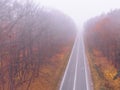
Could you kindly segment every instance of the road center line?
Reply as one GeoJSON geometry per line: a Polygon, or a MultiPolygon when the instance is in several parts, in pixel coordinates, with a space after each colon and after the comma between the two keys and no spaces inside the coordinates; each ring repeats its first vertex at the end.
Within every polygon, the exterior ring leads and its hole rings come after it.
{"type": "MultiPolygon", "coordinates": [[[[75,70],[74,83],[73,90],[76,90],[76,84],[77,76],[78,66],[78,62],[79,50],[79,43],[77,45],[78,48],[77,55],[76,65],[75,70]]],[[[79,42],[79,38],[78,41],[79,42]]]]}

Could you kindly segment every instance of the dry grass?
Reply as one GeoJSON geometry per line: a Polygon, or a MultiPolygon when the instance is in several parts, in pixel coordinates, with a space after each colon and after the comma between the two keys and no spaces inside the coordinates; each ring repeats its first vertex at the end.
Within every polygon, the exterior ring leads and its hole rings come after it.
{"type": "MultiPolygon", "coordinates": [[[[61,78],[62,78],[63,73],[65,69],[65,67],[67,63],[70,51],[71,51],[71,47],[64,47],[62,51],[60,53],[56,53],[56,55],[55,55],[49,59],[50,61],[51,62],[43,65],[42,65],[39,74],[40,72],[40,76],[33,81],[29,89],[30,90],[58,90],[61,78]]],[[[22,90],[20,89],[25,90],[25,86],[22,87],[18,90],[22,90]]]]}
{"type": "Polygon", "coordinates": [[[86,51],[90,66],[92,75],[93,82],[94,86],[94,90],[120,90],[120,78],[119,78],[115,80],[113,80],[113,79],[117,72],[117,70],[112,63],[113,62],[109,62],[112,60],[108,60],[105,56],[103,56],[101,52],[97,50],[93,50],[93,52],[91,52],[87,50],[88,51],[86,51]]]}

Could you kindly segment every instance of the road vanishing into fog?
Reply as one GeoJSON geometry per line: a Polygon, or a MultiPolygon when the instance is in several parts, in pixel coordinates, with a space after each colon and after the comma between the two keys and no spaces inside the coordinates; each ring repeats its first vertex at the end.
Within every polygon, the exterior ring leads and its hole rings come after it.
{"type": "Polygon", "coordinates": [[[90,72],[89,66],[85,55],[85,51],[84,46],[82,34],[81,37],[79,34],[76,39],[74,45],[69,59],[68,64],[67,66],[61,82],[59,90],[93,90],[91,77],[90,72]]]}

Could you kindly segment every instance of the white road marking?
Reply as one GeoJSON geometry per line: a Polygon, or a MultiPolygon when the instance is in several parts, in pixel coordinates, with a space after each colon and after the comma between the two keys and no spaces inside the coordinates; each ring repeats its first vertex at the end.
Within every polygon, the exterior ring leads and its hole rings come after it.
{"type": "Polygon", "coordinates": [[[63,85],[65,80],[68,69],[68,68],[70,64],[73,53],[75,46],[76,45],[78,36],[77,36],[75,41],[74,44],[71,54],[69,59],[68,64],[65,71],[63,78],[61,83],[60,88],[59,90],[62,90],[63,85]]]}

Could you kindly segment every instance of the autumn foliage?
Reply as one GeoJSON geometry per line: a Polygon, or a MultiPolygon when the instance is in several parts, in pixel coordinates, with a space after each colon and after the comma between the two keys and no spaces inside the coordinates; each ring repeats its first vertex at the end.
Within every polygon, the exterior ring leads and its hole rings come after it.
{"type": "Polygon", "coordinates": [[[66,64],[68,59],[69,54],[75,38],[76,32],[76,27],[73,22],[70,18],[59,11],[49,9],[34,5],[33,3],[27,1],[23,3],[13,0],[0,0],[0,90],[56,90],[58,86],[60,81],[66,64]]]}
{"type": "Polygon", "coordinates": [[[85,25],[85,39],[86,51],[91,68],[92,75],[93,79],[94,87],[95,90],[120,90],[120,55],[120,10],[114,10],[109,13],[104,15],[104,14],[100,16],[90,19],[85,25]]]}

